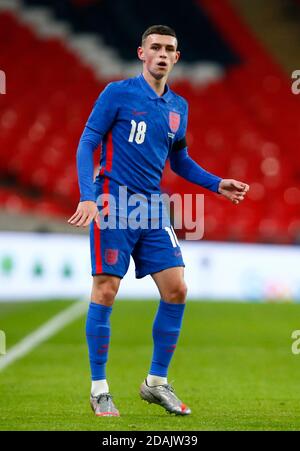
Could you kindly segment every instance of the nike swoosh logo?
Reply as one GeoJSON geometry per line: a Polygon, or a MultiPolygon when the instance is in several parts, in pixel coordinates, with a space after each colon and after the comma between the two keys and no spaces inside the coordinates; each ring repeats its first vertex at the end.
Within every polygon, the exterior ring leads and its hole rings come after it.
{"type": "Polygon", "coordinates": [[[138,112],[140,111],[133,110],[132,114],[133,113],[135,115],[144,115],[148,113],[144,111],[138,112]]]}

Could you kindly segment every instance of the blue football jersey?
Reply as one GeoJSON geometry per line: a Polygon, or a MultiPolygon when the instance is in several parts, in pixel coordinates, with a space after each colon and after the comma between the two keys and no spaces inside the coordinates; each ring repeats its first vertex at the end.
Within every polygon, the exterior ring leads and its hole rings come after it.
{"type": "Polygon", "coordinates": [[[126,185],[131,192],[149,195],[160,192],[160,184],[163,170],[174,143],[184,138],[187,125],[188,105],[185,99],[175,93],[167,86],[163,95],[158,96],[141,74],[137,77],[110,83],[102,92],[96,102],[87,122],[86,127],[102,135],[102,147],[99,178],[106,177],[120,185],[126,185]]]}

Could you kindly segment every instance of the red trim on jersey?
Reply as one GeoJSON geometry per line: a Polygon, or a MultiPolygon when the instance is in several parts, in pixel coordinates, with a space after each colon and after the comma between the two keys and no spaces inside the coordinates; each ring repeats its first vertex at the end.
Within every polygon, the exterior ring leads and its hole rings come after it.
{"type": "Polygon", "coordinates": [[[110,131],[107,136],[106,145],[106,158],[105,165],[100,168],[99,176],[100,175],[104,175],[104,171],[109,172],[111,172],[112,168],[113,150],[114,152],[113,145],[112,132],[110,131]]]}
{"type": "MultiPolygon", "coordinates": [[[[103,194],[105,194],[109,195],[109,183],[110,179],[107,177],[106,176],[104,181],[103,188],[103,194]]],[[[107,214],[108,216],[110,210],[109,203],[109,199],[108,201],[109,197],[104,205],[107,205],[107,214]]]]}
{"type": "Polygon", "coordinates": [[[98,274],[102,273],[102,264],[101,245],[101,238],[100,234],[101,232],[97,225],[95,221],[94,222],[94,231],[93,229],[94,237],[94,244],[95,256],[96,270],[96,274],[98,274]]]}
{"type": "Polygon", "coordinates": [[[112,132],[110,131],[108,135],[106,146],[106,170],[107,172],[111,172],[112,168],[113,150],[114,150],[113,147],[112,132]]]}
{"type": "MultiPolygon", "coordinates": [[[[113,152],[114,151],[113,146],[112,132],[110,131],[108,134],[106,142],[106,161],[105,166],[101,167],[99,174],[100,175],[104,175],[104,171],[109,172],[111,172],[112,168],[113,152]]],[[[103,186],[103,194],[109,194],[109,178],[104,176],[105,178],[103,186]]],[[[109,214],[109,204],[107,205],[108,209],[107,214],[109,214]]]]}

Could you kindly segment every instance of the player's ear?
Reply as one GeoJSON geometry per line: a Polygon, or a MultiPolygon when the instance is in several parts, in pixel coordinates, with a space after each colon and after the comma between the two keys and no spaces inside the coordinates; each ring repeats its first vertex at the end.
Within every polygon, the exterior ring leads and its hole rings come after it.
{"type": "Polygon", "coordinates": [[[175,64],[178,62],[178,61],[180,57],[180,51],[176,51],[176,56],[174,65],[175,64]]]}
{"type": "Polygon", "coordinates": [[[137,50],[138,58],[142,61],[144,62],[144,51],[143,47],[139,46],[137,50]]]}

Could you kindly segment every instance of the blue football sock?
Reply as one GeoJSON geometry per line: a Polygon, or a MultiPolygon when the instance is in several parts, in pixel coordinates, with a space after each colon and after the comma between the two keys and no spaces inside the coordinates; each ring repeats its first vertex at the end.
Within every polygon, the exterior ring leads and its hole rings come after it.
{"type": "Polygon", "coordinates": [[[112,307],[109,307],[91,302],[88,311],[86,323],[86,336],[88,345],[91,374],[92,380],[101,380],[106,379],[106,364],[108,357],[108,352],[110,337],[110,315],[112,311],[112,307]]]}
{"type": "Polygon", "coordinates": [[[177,304],[167,303],[161,299],[159,306],[153,325],[152,336],[153,334],[154,349],[151,366],[149,374],[163,377],[167,377],[168,368],[176,347],[177,341],[180,333],[183,315],[184,314],[185,304],[177,304]]]}

